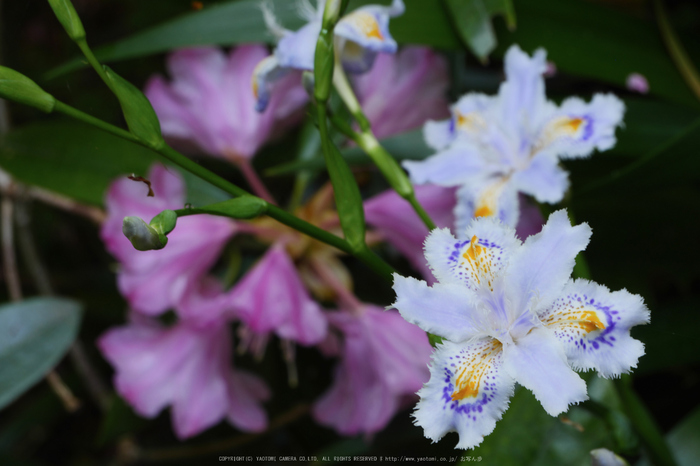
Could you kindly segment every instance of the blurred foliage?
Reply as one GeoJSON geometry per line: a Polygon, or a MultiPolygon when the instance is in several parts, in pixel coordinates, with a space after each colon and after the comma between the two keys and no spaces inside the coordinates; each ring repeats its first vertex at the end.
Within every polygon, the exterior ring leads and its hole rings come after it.
{"type": "MultiPolygon", "coordinates": [[[[698,463],[697,440],[700,435],[700,345],[695,333],[700,326],[700,163],[700,102],[690,92],[663,45],[650,7],[643,1],[536,0],[512,2],[518,26],[511,30],[503,16],[483,17],[476,24],[452,20],[449,8],[467,8],[455,1],[406,0],[407,14],[391,22],[391,31],[401,44],[427,44],[446,52],[454,69],[454,96],[469,91],[494,92],[502,78],[500,56],[514,42],[528,52],[543,46],[559,72],[547,81],[549,97],[558,99],[574,93],[588,99],[593,92],[613,92],[625,99],[627,110],[615,149],[585,160],[567,161],[573,189],[563,204],[574,211],[578,222],[589,222],[595,234],[585,254],[594,280],[614,289],[626,288],[643,296],[652,312],[652,324],[632,331],[647,346],[634,377],[634,386],[667,436],[680,465],[698,463]],[[478,65],[470,53],[483,58],[491,48],[473,46],[474,24],[492,32],[495,48],[489,66],[478,65]],[[634,71],[647,76],[651,93],[643,97],[623,89],[625,78],[634,71]]],[[[68,414],[44,382],[36,385],[4,410],[0,426],[0,464],[115,464],[136,457],[144,464],[180,447],[179,465],[214,461],[220,455],[397,455],[456,458],[480,456],[487,465],[585,465],[589,449],[605,447],[623,454],[632,464],[644,456],[606,380],[589,378],[590,397],[613,414],[608,418],[584,403],[560,419],[549,417],[528,390],[519,390],[495,430],[475,452],[454,451],[455,433],[434,445],[410,422],[411,399],[385,430],[370,438],[343,438],[319,426],[302,413],[266,434],[246,436],[224,423],[181,445],[173,436],[167,411],[149,422],[137,417],[115,394],[104,414],[94,402],[72,364],[64,361],[57,370],[84,404],[77,413],[68,414]]],[[[174,47],[208,44],[227,46],[250,41],[269,41],[256,0],[204,1],[200,11],[188,0],[118,0],[74,1],[97,55],[139,88],[152,73],[164,73],[164,53],[174,47]]],[[[157,154],[84,125],[42,114],[37,110],[10,104],[14,129],[0,139],[0,166],[24,183],[41,186],[94,206],[102,206],[105,189],[114,178],[133,173],[144,175],[157,154]]],[[[115,289],[114,262],[104,250],[95,225],[66,213],[35,203],[31,227],[56,292],[82,302],[85,309],[80,335],[101,377],[107,380],[112,373],[93,345],[96,338],[109,327],[123,323],[125,304],[115,289]]],[[[58,98],[99,118],[124,126],[119,104],[93,72],[74,60],[78,53],[44,0],[2,3],[2,64],[25,74],[58,98]]],[[[272,347],[259,364],[247,356],[236,357],[236,365],[252,368],[277,390],[266,406],[272,420],[316,399],[329,385],[332,362],[313,350],[298,350],[299,388],[286,388],[285,363],[272,347]]],[[[308,170],[298,196],[326,180],[318,171],[319,142],[314,136],[292,134],[264,149],[255,162],[275,192],[290,193],[297,170],[308,170]]],[[[693,63],[700,64],[700,6],[689,0],[668,1],[669,18],[693,63]]],[[[356,288],[360,299],[384,305],[392,299],[390,290],[379,289],[353,260],[344,259],[357,280],[356,288]]],[[[421,158],[430,154],[417,131],[385,141],[387,149],[400,158],[421,158]]],[[[385,186],[356,148],[345,148],[343,154],[359,173],[364,195],[369,196],[385,186]]],[[[195,206],[225,200],[227,195],[187,173],[188,201],[195,206]]],[[[291,0],[274,0],[275,10],[285,27],[294,29],[301,24],[291,0]]],[[[219,161],[196,157],[197,161],[237,183],[243,183],[239,173],[219,161]]],[[[50,368],[68,346],[44,340],[35,350],[55,349],[42,360],[50,368]]],[[[25,264],[21,263],[20,276],[27,295],[39,293],[25,264]]],[[[403,273],[411,273],[407,262],[387,248],[379,250],[403,273]]],[[[52,330],[66,334],[77,321],[65,321],[52,330]]],[[[4,363],[3,370],[21,370],[21,365],[4,363]]],[[[372,2],[351,0],[350,8],[372,2]]],[[[244,269],[253,258],[243,256],[244,269]]],[[[0,319],[9,311],[3,306],[0,319]]]]}

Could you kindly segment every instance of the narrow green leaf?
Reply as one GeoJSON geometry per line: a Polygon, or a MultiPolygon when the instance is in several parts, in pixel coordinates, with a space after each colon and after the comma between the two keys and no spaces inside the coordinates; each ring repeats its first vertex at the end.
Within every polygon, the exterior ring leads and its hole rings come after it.
{"type": "Polygon", "coordinates": [[[141,140],[154,149],[161,147],[165,144],[161,132],[159,120],[150,102],[141,91],[129,82],[123,79],[108,67],[104,67],[107,76],[110,81],[110,87],[116,95],[120,102],[124,116],[130,131],[141,140]]]}
{"type": "Polygon", "coordinates": [[[356,181],[347,163],[343,158],[340,152],[331,140],[322,136],[322,145],[325,146],[323,151],[327,169],[333,185],[336,204],[342,228],[346,239],[354,250],[358,250],[364,246],[366,228],[361,195],[356,181]]]}
{"type": "Polygon", "coordinates": [[[48,1],[56,16],[72,40],[79,40],[85,38],[85,31],[81,21],[75,9],[70,0],[48,0],[48,1]]]}
{"type": "Polygon", "coordinates": [[[80,321],[81,305],[75,301],[59,298],[33,298],[20,302],[0,306],[0,408],[6,406],[41,379],[59,362],[77,336],[80,321]]]}
{"type": "Polygon", "coordinates": [[[55,105],[55,101],[54,97],[47,93],[33,81],[22,74],[12,69],[0,66],[0,97],[26,105],[34,107],[46,113],[51,113],[55,105]]]}

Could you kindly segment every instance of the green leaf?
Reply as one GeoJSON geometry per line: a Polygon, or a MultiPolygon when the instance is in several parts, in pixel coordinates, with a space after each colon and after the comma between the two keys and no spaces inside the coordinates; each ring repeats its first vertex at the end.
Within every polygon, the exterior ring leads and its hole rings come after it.
{"type": "MultiPolygon", "coordinates": [[[[267,31],[260,9],[258,0],[241,0],[209,6],[202,10],[189,13],[165,22],[114,43],[97,48],[94,55],[102,62],[111,62],[161,53],[179,48],[209,45],[229,46],[242,43],[261,42],[273,43],[274,38],[267,31]]],[[[406,13],[400,17],[391,20],[390,29],[394,38],[400,43],[422,44],[443,48],[455,48],[459,46],[459,40],[450,25],[449,18],[441,4],[441,0],[406,0],[406,13]]],[[[295,2],[288,0],[271,0],[275,15],[284,28],[296,31],[305,23],[299,16],[295,2]]],[[[47,78],[53,78],[86,66],[83,59],[79,57],[47,73],[47,78]]],[[[389,4],[388,0],[351,0],[349,11],[366,4],[389,4]]]]}
{"type": "Polygon", "coordinates": [[[80,321],[81,305],[73,300],[57,298],[34,298],[19,302],[0,306],[0,408],[4,407],[44,377],[61,359],[77,336],[80,321]]]}
{"type": "Polygon", "coordinates": [[[458,34],[471,51],[483,62],[487,60],[488,56],[495,48],[497,44],[496,36],[491,21],[494,15],[505,15],[508,20],[510,29],[514,28],[515,19],[511,0],[445,0],[446,5],[455,24],[458,34]]]}
{"type": "MultiPolygon", "coordinates": [[[[674,427],[665,437],[668,444],[673,454],[678,466],[696,466],[700,457],[700,442],[697,441],[700,436],[700,408],[696,408],[674,427]]],[[[650,466],[653,464],[643,457],[635,466],[650,466]]]]}
{"type": "Polygon", "coordinates": [[[47,93],[33,81],[22,74],[12,69],[0,66],[0,97],[26,105],[34,107],[46,113],[50,113],[54,110],[55,102],[54,97],[47,93]]]}
{"type": "MultiPolygon", "coordinates": [[[[14,130],[0,137],[0,165],[22,183],[39,186],[88,204],[102,205],[106,189],[116,178],[134,173],[145,177],[153,164],[162,160],[156,153],[138,144],[122,139],[90,126],[76,122],[59,120],[37,123],[14,130]]],[[[182,173],[188,188],[188,201],[195,205],[205,205],[231,198],[226,193],[191,174],[168,165],[170,169],[182,173]]]]}
{"type": "Polygon", "coordinates": [[[521,387],[516,390],[507,410],[490,435],[486,436],[482,444],[464,456],[475,458],[460,464],[474,464],[476,458],[481,457],[483,462],[500,466],[569,465],[589,464],[589,450],[600,447],[612,448],[609,432],[603,421],[580,408],[573,407],[563,416],[584,429],[582,433],[570,424],[565,424],[557,418],[548,415],[530,391],[521,387]]]}
{"type": "Polygon", "coordinates": [[[692,466],[697,464],[698,458],[700,458],[700,442],[697,441],[700,437],[700,408],[697,408],[675,427],[667,436],[667,440],[674,454],[679,466],[692,466]]]}
{"type": "Polygon", "coordinates": [[[96,440],[96,446],[101,447],[117,439],[121,436],[128,433],[133,433],[143,428],[149,421],[135,414],[132,408],[120,397],[114,396],[109,404],[109,408],[101,423],[96,440]]]}
{"type": "Polygon", "coordinates": [[[107,76],[110,81],[108,84],[119,100],[121,105],[124,116],[130,131],[134,135],[149,146],[155,149],[162,147],[165,143],[162,136],[159,120],[150,102],[142,92],[132,84],[122,78],[107,66],[104,67],[107,76]]]}
{"type": "Polygon", "coordinates": [[[594,2],[578,0],[540,0],[518,3],[518,29],[510,32],[499,24],[495,24],[499,44],[495,53],[502,56],[511,44],[519,44],[524,50],[531,52],[541,46],[547,50],[548,59],[555,63],[558,71],[586,78],[596,79],[624,87],[627,76],[633,72],[641,73],[647,78],[650,85],[650,92],[686,106],[700,107],[700,103],[688,89],[667,53],[659,36],[656,25],[651,21],[638,18],[594,2]]]}
{"type": "Polygon", "coordinates": [[[365,244],[365,230],[366,230],[362,200],[358,185],[347,163],[334,143],[328,138],[324,138],[322,133],[322,146],[324,146],[324,156],[329,175],[333,186],[337,209],[342,229],[346,240],[354,250],[360,250],[365,244]]]}

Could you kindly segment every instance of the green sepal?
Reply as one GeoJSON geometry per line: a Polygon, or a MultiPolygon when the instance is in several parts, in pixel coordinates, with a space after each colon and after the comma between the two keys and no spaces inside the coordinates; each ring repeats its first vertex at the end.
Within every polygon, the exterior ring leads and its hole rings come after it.
{"type": "Polygon", "coordinates": [[[443,342],[444,338],[440,336],[429,333],[427,333],[431,346],[435,347],[439,344],[443,342]]]}
{"type": "Polygon", "coordinates": [[[86,35],[81,21],[77,13],[70,0],[48,0],[49,3],[57,18],[61,23],[71,39],[75,41],[84,39],[86,35]]]}
{"type": "Polygon", "coordinates": [[[236,198],[198,208],[193,208],[183,209],[176,211],[178,216],[184,216],[198,214],[206,214],[222,216],[239,219],[252,219],[264,214],[267,211],[268,203],[262,199],[252,196],[241,196],[236,198]]]}
{"type": "Polygon", "coordinates": [[[153,228],[160,234],[166,235],[173,231],[176,225],[177,219],[177,213],[172,210],[164,210],[154,217],[148,224],[153,228]]]}
{"type": "Polygon", "coordinates": [[[120,101],[121,107],[130,132],[151,148],[156,149],[162,148],[165,144],[162,135],[158,118],[151,104],[144,94],[137,88],[129,82],[121,77],[108,67],[104,66],[105,73],[109,82],[107,83],[120,101]]]}
{"type": "Polygon", "coordinates": [[[12,69],[0,66],[0,97],[37,108],[46,113],[52,113],[56,102],[53,96],[47,93],[33,81],[22,74],[12,69]]]}

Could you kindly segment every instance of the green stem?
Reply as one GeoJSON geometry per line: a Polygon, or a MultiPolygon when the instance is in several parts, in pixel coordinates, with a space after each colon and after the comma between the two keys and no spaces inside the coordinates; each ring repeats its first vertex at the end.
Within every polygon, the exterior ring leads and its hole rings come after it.
{"type": "Polygon", "coordinates": [[[660,0],[655,0],[654,3],[657,21],[663,40],[669,52],[674,63],[688,86],[698,99],[700,99],[700,75],[689,57],[678,36],[673,29],[668,18],[665,10],[660,0]]]}
{"type": "Polygon", "coordinates": [[[396,273],[395,269],[388,264],[372,251],[365,244],[363,248],[356,252],[354,255],[368,265],[372,267],[374,271],[378,273],[388,282],[393,282],[393,274],[396,273]]]}
{"type": "Polygon", "coordinates": [[[383,148],[372,131],[370,123],[357,99],[340,62],[336,61],[333,77],[333,83],[346,106],[360,126],[360,133],[349,132],[346,125],[337,125],[342,132],[352,138],[365,153],[373,160],[392,188],[403,198],[408,201],[429,230],[436,228],[435,224],[416,198],[414,189],[407,176],[394,157],[383,148]]]}
{"type": "Polygon", "coordinates": [[[105,83],[111,89],[110,81],[105,72],[103,67],[94,55],[87,43],[86,39],[84,38],[75,41],[90,64],[105,83]]]}
{"type": "Polygon", "coordinates": [[[653,464],[659,466],[676,466],[677,464],[656,423],[644,404],[639,398],[633,389],[630,376],[624,373],[621,378],[613,381],[619,396],[625,412],[632,423],[633,427],[641,438],[651,458],[653,464]]]}
{"type": "MultiPolygon", "coordinates": [[[[347,253],[352,254],[353,250],[346,241],[316,226],[304,221],[273,205],[268,203],[266,213],[277,221],[347,253]]],[[[166,145],[162,148],[155,151],[175,164],[236,197],[250,194],[221,177],[203,167],[166,145]]],[[[136,143],[153,150],[144,144],[129,132],[93,117],[57,100],[55,110],[78,120],[97,127],[111,134],[136,143]]],[[[374,261],[369,261],[373,263],[368,265],[374,270],[374,261]]],[[[384,275],[382,270],[376,269],[377,273],[384,275]]]]}

